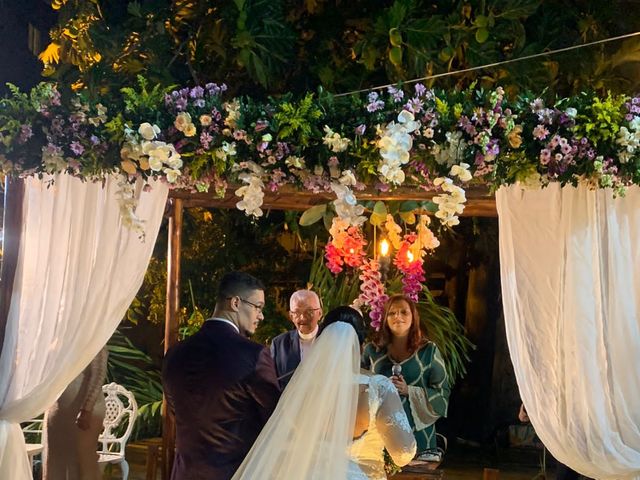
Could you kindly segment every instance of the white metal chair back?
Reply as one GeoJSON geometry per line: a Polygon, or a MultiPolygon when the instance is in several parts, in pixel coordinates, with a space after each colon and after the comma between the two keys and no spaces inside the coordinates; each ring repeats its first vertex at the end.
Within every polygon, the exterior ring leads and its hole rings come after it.
{"type": "Polygon", "coordinates": [[[124,458],[125,446],[132,432],[138,409],[135,398],[132,393],[120,385],[115,383],[110,383],[102,387],[105,398],[106,409],[103,423],[104,429],[98,439],[101,447],[98,451],[99,454],[104,454],[112,457],[116,455],[124,458]]]}
{"type": "Polygon", "coordinates": [[[22,424],[23,425],[22,430],[25,437],[27,452],[32,467],[33,469],[35,457],[43,452],[43,441],[42,437],[43,429],[43,421],[44,423],[43,415],[41,415],[37,418],[33,418],[22,424]]]}

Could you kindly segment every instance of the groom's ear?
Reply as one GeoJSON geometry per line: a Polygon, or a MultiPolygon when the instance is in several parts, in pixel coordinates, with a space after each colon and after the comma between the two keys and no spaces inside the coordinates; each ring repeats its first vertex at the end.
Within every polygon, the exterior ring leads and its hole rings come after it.
{"type": "Polygon", "coordinates": [[[239,296],[233,296],[228,298],[228,303],[229,309],[235,312],[237,312],[239,308],[240,304],[241,301],[239,296]]]}

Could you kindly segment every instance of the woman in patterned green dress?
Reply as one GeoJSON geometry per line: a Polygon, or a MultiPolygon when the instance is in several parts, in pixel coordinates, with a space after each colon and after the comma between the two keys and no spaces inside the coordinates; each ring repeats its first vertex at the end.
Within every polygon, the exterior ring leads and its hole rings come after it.
{"type": "Polygon", "coordinates": [[[377,341],[367,344],[363,352],[363,366],[378,374],[390,377],[401,397],[403,406],[415,435],[418,446],[418,456],[436,452],[435,422],[439,417],[446,416],[450,392],[448,377],[442,356],[435,344],[424,338],[420,326],[419,316],[414,302],[404,295],[393,295],[386,304],[383,323],[377,341]],[[393,365],[399,365],[402,371],[397,375],[393,375],[393,365]]]}

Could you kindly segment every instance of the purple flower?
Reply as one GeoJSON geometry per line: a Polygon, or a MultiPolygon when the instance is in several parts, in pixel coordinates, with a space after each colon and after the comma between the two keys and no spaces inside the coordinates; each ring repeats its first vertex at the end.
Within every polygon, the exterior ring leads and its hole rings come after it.
{"type": "Polygon", "coordinates": [[[205,105],[205,100],[201,98],[197,98],[193,103],[196,107],[201,108],[203,108],[205,105]]]}
{"type": "Polygon", "coordinates": [[[19,139],[18,138],[19,143],[23,144],[27,142],[27,140],[33,136],[33,134],[31,126],[26,124],[21,126],[21,129],[19,139]]]}
{"type": "Polygon", "coordinates": [[[368,112],[372,113],[381,109],[385,106],[383,101],[379,99],[379,96],[377,92],[370,92],[368,96],[369,103],[366,108],[368,112]]]}
{"type": "Polygon", "coordinates": [[[426,92],[426,88],[423,84],[419,83],[417,83],[414,88],[415,89],[415,93],[417,96],[421,96],[426,92]]]}
{"type": "Polygon", "coordinates": [[[79,142],[75,141],[74,141],[70,143],[70,148],[73,153],[79,156],[80,155],[84,152],[84,148],[79,142]]]}
{"type": "Polygon", "coordinates": [[[204,95],[204,89],[200,86],[196,86],[189,92],[189,96],[193,99],[198,99],[203,97],[204,95]]]}
{"type": "Polygon", "coordinates": [[[359,136],[365,135],[364,134],[366,130],[366,125],[362,124],[355,128],[355,134],[359,136]]]}
{"type": "Polygon", "coordinates": [[[410,111],[415,114],[419,113],[422,109],[423,107],[423,103],[419,98],[415,97],[408,101],[404,107],[404,109],[410,111]]]}
{"type": "Polygon", "coordinates": [[[404,97],[404,93],[403,91],[392,86],[388,87],[388,92],[393,98],[396,102],[400,102],[404,97]]]}
{"type": "Polygon", "coordinates": [[[183,97],[179,97],[176,101],[175,104],[176,110],[180,112],[181,111],[185,111],[187,107],[187,99],[183,97]]]}
{"type": "Polygon", "coordinates": [[[91,135],[89,141],[94,145],[98,145],[100,142],[99,138],[95,135],[91,135]]]}
{"type": "Polygon", "coordinates": [[[211,96],[215,96],[219,94],[221,90],[219,86],[217,84],[213,83],[207,83],[205,86],[207,93],[211,96]]]}

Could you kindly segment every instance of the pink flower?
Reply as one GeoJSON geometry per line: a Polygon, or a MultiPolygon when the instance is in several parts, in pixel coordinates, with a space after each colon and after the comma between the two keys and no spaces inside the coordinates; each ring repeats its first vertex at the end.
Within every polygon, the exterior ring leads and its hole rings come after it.
{"type": "Polygon", "coordinates": [[[532,132],[534,137],[539,140],[543,140],[548,136],[549,132],[547,128],[545,126],[541,125],[537,125],[532,132]]]}

